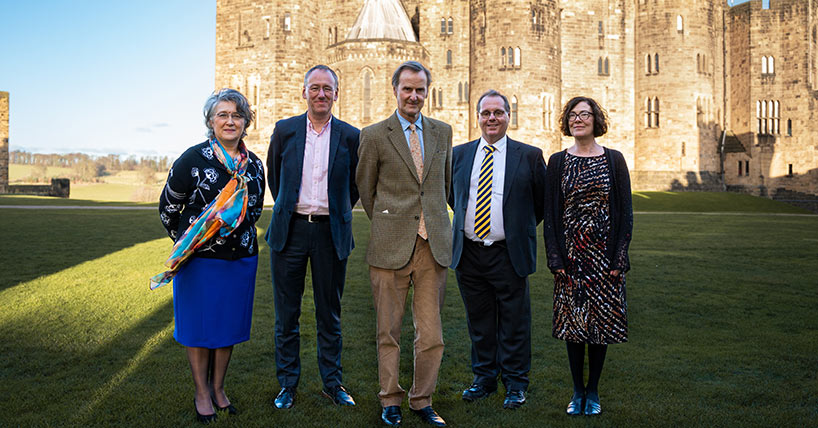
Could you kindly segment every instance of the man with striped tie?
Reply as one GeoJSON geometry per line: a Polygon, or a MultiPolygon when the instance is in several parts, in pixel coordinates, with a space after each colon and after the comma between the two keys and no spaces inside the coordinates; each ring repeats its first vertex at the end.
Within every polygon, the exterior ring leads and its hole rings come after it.
{"type": "Polygon", "coordinates": [[[483,399],[497,390],[498,375],[507,390],[503,408],[516,409],[525,403],[531,357],[531,318],[528,276],[536,270],[536,227],[543,220],[545,168],[541,149],[515,141],[506,136],[510,110],[507,98],[496,90],[489,90],[480,97],[477,104],[478,119],[482,134],[480,139],[453,148],[452,190],[448,204],[453,207],[453,254],[452,263],[466,310],[468,327],[472,344],[471,359],[474,376],[471,386],[463,392],[462,397],[467,402],[483,399]]]}

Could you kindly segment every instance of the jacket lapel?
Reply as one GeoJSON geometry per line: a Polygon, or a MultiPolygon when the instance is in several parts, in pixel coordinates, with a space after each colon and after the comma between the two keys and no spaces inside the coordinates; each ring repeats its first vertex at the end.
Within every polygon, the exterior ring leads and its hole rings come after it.
{"type": "Polygon", "coordinates": [[[405,134],[397,117],[397,111],[388,120],[387,125],[389,129],[388,138],[395,148],[396,151],[406,164],[413,177],[420,182],[407,140],[405,134]]]}
{"type": "Polygon", "coordinates": [[[297,177],[301,177],[303,173],[303,163],[306,139],[307,115],[305,112],[304,114],[300,116],[297,122],[297,128],[295,129],[294,140],[295,146],[293,162],[295,163],[295,166],[298,173],[297,177]]]}
{"type": "Polygon", "coordinates": [[[332,177],[332,173],[334,164],[335,164],[334,160],[337,153],[338,148],[340,141],[341,128],[339,124],[333,122],[337,122],[333,115],[330,124],[331,128],[330,135],[330,141],[328,161],[328,169],[327,176],[328,178],[327,183],[329,188],[329,177],[332,177]]]}
{"type": "Polygon", "coordinates": [[[507,137],[507,146],[506,163],[504,177],[503,200],[503,205],[504,207],[509,200],[509,196],[516,173],[517,168],[521,159],[521,147],[519,143],[507,137]]]}
{"type": "Polygon", "coordinates": [[[440,140],[437,129],[432,122],[428,120],[425,116],[422,116],[424,152],[424,158],[423,179],[424,181],[429,174],[430,166],[433,165],[434,158],[437,151],[437,146],[440,140]]]}
{"type": "Polygon", "coordinates": [[[465,213],[468,202],[471,180],[471,175],[477,150],[479,146],[479,139],[478,139],[468,143],[468,147],[464,149],[464,157],[462,166],[460,168],[460,176],[459,181],[463,183],[465,191],[460,193],[462,199],[460,205],[465,213]]]}

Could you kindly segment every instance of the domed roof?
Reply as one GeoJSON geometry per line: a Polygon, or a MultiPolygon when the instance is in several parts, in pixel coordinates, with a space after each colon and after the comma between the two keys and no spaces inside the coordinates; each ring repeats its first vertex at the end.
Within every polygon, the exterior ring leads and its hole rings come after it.
{"type": "Polygon", "coordinates": [[[416,39],[408,15],[398,0],[366,0],[353,26],[347,36],[347,40],[388,39],[410,41],[414,42],[416,39]]]}

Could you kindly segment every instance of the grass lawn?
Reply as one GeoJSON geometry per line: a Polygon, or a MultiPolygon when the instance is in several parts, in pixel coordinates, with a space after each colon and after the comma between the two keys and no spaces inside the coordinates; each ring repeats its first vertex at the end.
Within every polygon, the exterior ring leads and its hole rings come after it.
{"type": "MultiPolygon", "coordinates": [[[[779,216],[764,214],[777,206],[779,212],[792,212],[779,203],[738,215],[667,214],[682,211],[735,211],[735,194],[679,194],[651,206],[637,195],[634,240],[631,247],[632,271],[628,274],[630,343],[610,346],[600,388],[604,413],[598,417],[568,417],[563,413],[572,393],[564,343],[550,337],[552,281],[547,272],[540,242],[539,271],[531,277],[533,361],[528,403],[518,411],[502,411],[502,393],[470,406],[460,400],[460,392],[470,383],[469,348],[463,305],[451,271],[443,317],[446,347],[433,406],[455,427],[626,426],[814,426],[818,413],[818,311],[818,216],[779,216]]],[[[197,426],[192,409],[193,386],[183,348],[174,341],[171,287],[148,291],[148,277],[161,271],[170,246],[155,212],[111,210],[25,210],[0,208],[0,273],[0,395],[3,399],[0,426],[197,426]]],[[[262,244],[251,341],[236,346],[227,381],[228,394],[241,413],[237,417],[222,417],[215,426],[255,426],[344,427],[375,426],[380,422],[373,306],[364,258],[369,224],[364,214],[356,212],[353,224],[357,247],[349,259],[343,309],[345,383],[359,405],[354,408],[336,408],[320,395],[321,383],[315,358],[315,325],[309,285],[304,299],[302,320],[302,377],[294,409],[277,412],[270,403],[278,390],[273,358],[273,305],[268,248],[262,244]]],[[[401,384],[408,389],[411,381],[412,322],[409,309],[403,327],[401,384]]],[[[404,404],[404,427],[424,427],[404,404]]],[[[262,237],[270,215],[267,211],[258,225],[262,237]]],[[[763,200],[746,202],[745,207],[768,206],[763,200]]],[[[0,204],[9,205],[9,197],[0,197],[0,204]]]]}

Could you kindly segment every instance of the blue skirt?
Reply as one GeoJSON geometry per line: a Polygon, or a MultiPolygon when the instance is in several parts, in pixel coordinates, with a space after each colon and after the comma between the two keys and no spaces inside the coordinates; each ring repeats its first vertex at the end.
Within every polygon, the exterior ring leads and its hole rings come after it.
{"type": "Polygon", "coordinates": [[[227,260],[193,257],[182,267],[173,280],[173,295],[175,326],[174,339],[181,344],[188,347],[199,347],[212,349],[226,347],[249,340],[251,325],[258,255],[234,260],[227,260]]]}

